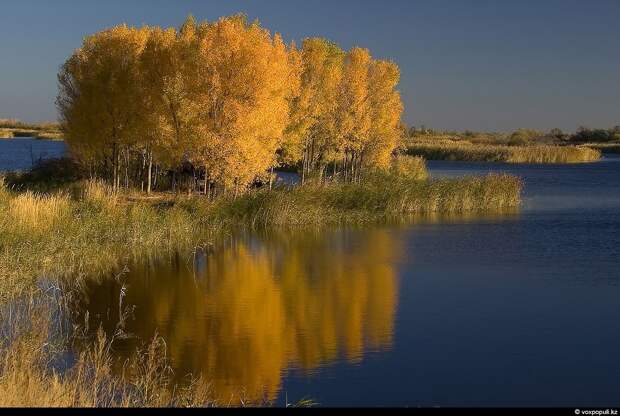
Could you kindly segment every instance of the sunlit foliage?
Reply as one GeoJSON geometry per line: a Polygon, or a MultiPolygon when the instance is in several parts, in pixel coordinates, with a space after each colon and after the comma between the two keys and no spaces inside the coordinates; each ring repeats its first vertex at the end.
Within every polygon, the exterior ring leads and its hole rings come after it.
{"type": "Polygon", "coordinates": [[[154,27],[133,28],[122,25],[90,35],[61,68],[57,102],[66,139],[74,156],[90,169],[91,176],[109,179],[115,187],[140,186],[150,192],[153,186],[176,188],[180,175],[191,176],[189,188],[194,189],[200,181],[205,193],[230,192],[237,194],[256,182],[269,180],[268,172],[279,163],[299,166],[304,179],[308,174],[323,177],[329,165],[333,176],[339,173],[348,181],[359,181],[364,167],[387,168],[399,138],[402,106],[397,89],[399,70],[395,63],[373,60],[368,50],[356,47],[346,52],[333,43],[319,38],[305,39],[299,51],[294,43],[286,45],[279,34],[272,34],[257,22],[250,23],[242,14],[209,22],[198,22],[190,15],[179,29],[154,27]]]}

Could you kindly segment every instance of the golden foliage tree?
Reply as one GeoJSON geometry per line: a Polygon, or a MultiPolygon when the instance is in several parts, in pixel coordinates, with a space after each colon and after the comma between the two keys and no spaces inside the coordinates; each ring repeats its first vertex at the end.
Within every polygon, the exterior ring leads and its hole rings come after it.
{"type": "Polygon", "coordinates": [[[118,189],[123,176],[125,187],[138,183],[149,192],[161,174],[175,190],[178,173],[192,173],[190,189],[203,177],[204,193],[232,191],[235,195],[257,181],[265,182],[269,170],[279,163],[300,166],[302,180],[311,174],[323,178],[330,163],[334,177],[339,171],[346,180],[359,180],[363,168],[386,167],[398,140],[402,105],[396,88],[399,76],[398,67],[393,63],[373,60],[367,49],[355,48],[346,53],[334,43],[320,38],[305,39],[300,51],[293,43],[288,48],[279,34],[272,35],[257,22],[249,23],[243,14],[198,24],[190,15],[179,29],[154,27],[134,28],[119,26],[88,36],[60,70],[57,103],[71,152],[91,168],[92,174],[108,177],[118,189]]]}
{"type": "Polygon", "coordinates": [[[256,23],[248,24],[242,15],[231,18],[225,18],[207,26],[198,42],[196,78],[194,82],[200,116],[200,126],[192,161],[205,168],[207,179],[237,192],[241,188],[245,187],[275,164],[275,154],[288,121],[289,65],[287,48],[279,35],[272,36],[256,23]]]}
{"type": "Polygon", "coordinates": [[[139,139],[141,129],[138,120],[141,109],[140,102],[135,99],[139,94],[138,89],[141,75],[138,66],[138,58],[142,52],[148,36],[148,30],[130,28],[124,25],[103,31],[85,38],[82,48],[75,52],[63,66],[59,75],[59,95],[57,102],[70,149],[76,156],[92,165],[98,163],[112,169],[114,186],[119,186],[121,174],[120,170],[121,153],[139,139]]]}

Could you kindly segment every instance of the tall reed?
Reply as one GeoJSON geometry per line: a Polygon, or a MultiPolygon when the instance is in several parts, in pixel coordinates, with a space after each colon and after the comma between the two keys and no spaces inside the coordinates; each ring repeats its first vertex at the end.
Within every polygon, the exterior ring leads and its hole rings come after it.
{"type": "Polygon", "coordinates": [[[3,331],[0,343],[0,407],[185,407],[242,406],[247,404],[242,395],[225,403],[214,401],[208,382],[202,378],[189,376],[183,385],[173,382],[172,371],[166,357],[166,345],[162,338],[156,336],[136,351],[128,362],[116,363],[111,354],[114,339],[109,339],[100,328],[95,338],[85,339],[86,333],[78,328],[71,332],[58,333],[58,323],[50,317],[57,316],[58,309],[66,299],[64,297],[51,299],[44,295],[32,293],[15,307],[3,309],[0,315],[3,331]],[[72,350],[71,345],[77,342],[86,343],[84,349],[72,350]],[[113,369],[120,365],[124,371],[118,372],[113,369]],[[67,361],[67,352],[75,359],[67,361]]]}

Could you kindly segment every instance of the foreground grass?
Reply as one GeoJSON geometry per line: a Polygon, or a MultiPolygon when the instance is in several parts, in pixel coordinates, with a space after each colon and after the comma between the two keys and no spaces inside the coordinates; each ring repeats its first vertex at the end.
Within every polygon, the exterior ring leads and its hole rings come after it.
{"type": "Polygon", "coordinates": [[[445,141],[434,143],[425,142],[411,143],[407,144],[407,154],[421,156],[429,160],[475,161],[517,163],[546,163],[551,164],[592,162],[600,159],[602,154],[599,150],[583,146],[555,146],[547,145],[515,146],[463,143],[445,141]]]}
{"type": "Polygon", "coordinates": [[[202,378],[189,375],[183,385],[173,382],[173,373],[166,357],[166,346],[163,339],[156,336],[136,351],[128,361],[121,363],[122,372],[114,371],[119,366],[112,357],[111,350],[114,339],[107,339],[101,328],[95,336],[88,339],[84,328],[75,328],[71,334],[63,332],[59,321],[50,317],[58,314],[67,298],[38,294],[14,304],[0,312],[3,322],[2,338],[0,342],[0,407],[195,407],[265,405],[269,403],[251,403],[245,400],[242,393],[224,402],[214,399],[209,383],[202,378]],[[70,344],[75,342],[86,343],[87,347],[75,354],[75,363],[63,369],[64,352],[71,349],[70,344]]]}
{"type": "Polygon", "coordinates": [[[113,269],[134,258],[163,255],[189,249],[210,242],[218,235],[239,227],[299,226],[356,223],[394,219],[404,219],[409,215],[429,213],[457,213],[499,210],[519,206],[521,183],[517,177],[504,175],[423,181],[386,175],[373,177],[360,184],[307,185],[302,187],[278,187],[273,190],[255,190],[237,198],[220,198],[214,201],[198,196],[161,195],[151,198],[129,194],[114,194],[103,184],[96,182],[80,182],[48,194],[8,191],[6,184],[0,186],[0,299],[8,299],[30,287],[42,276],[81,278],[113,269]]]}

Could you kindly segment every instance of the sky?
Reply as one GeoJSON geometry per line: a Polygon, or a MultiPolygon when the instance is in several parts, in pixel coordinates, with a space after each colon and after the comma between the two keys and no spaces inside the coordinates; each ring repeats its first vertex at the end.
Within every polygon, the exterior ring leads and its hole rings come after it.
{"type": "Polygon", "coordinates": [[[179,26],[190,12],[199,20],[214,20],[221,16],[244,12],[251,20],[258,19],[264,27],[282,34],[287,41],[316,36],[325,37],[348,49],[356,45],[369,48],[374,57],[395,61],[401,67],[401,91],[405,108],[403,119],[407,124],[445,130],[510,131],[520,128],[575,130],[578,126],[609,127],[620,124],[620,0],[528,0],[510,1],[474,0],[251,0],[176,0],[109,0],[105,1],[75,0],[0,0],[0,118],[17,118],[29,122],[55,120],[57,116],[54,102],[57,91],[56,75],[60,66],[81,43],[84,36],[117,24],[179,26]]]}

